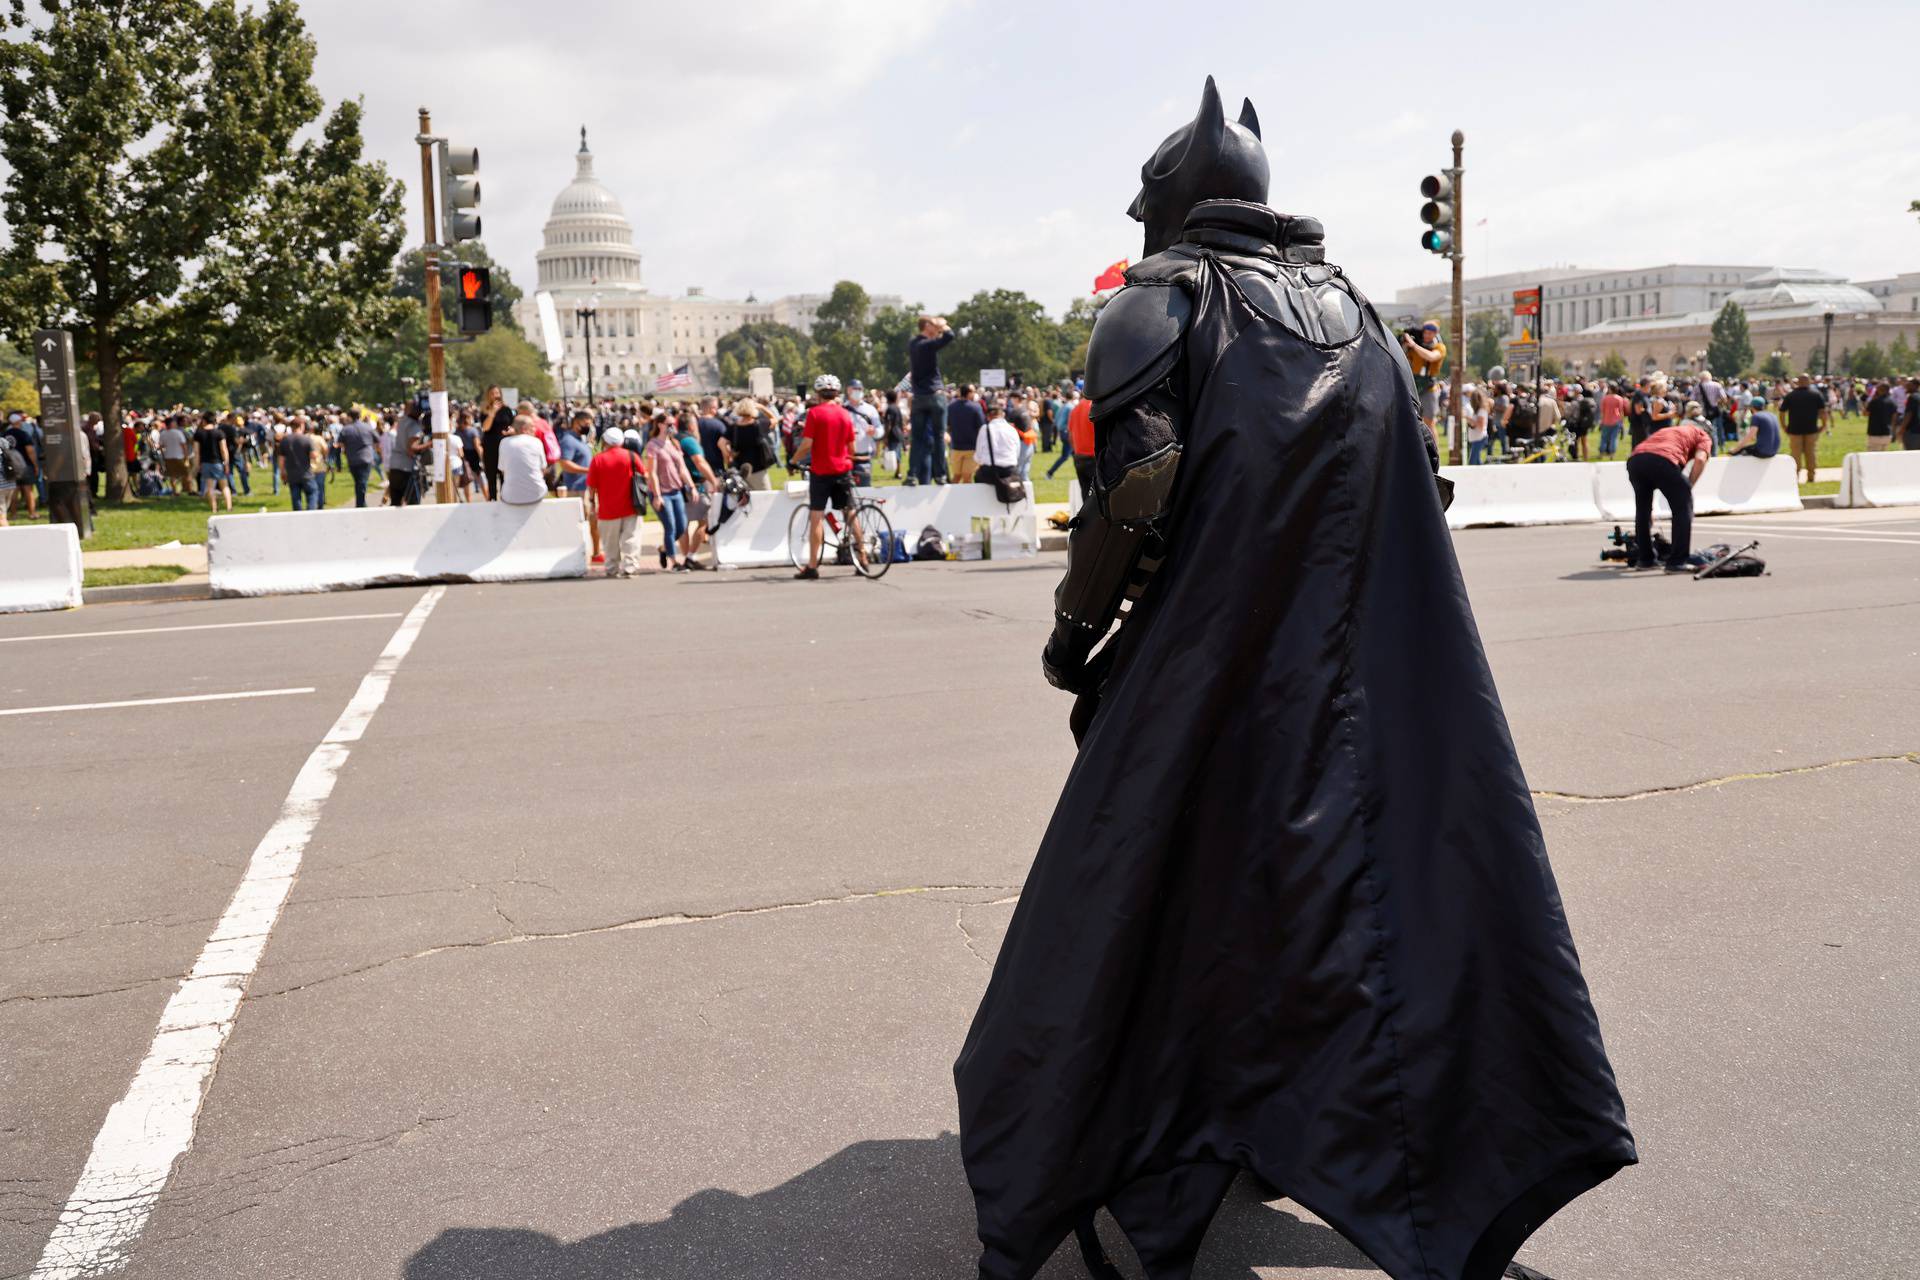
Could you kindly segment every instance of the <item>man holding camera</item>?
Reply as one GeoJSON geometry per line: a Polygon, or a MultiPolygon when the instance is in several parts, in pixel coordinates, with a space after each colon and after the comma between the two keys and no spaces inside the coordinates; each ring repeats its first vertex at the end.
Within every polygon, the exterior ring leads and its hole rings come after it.
{"type": "Polygon", "coordinates": [[[1401,341],[1415,379],[1416,390],[1420,398],[1421,415],[1430,433],[1434,432],[1439,413],[1439,377],[1446,358],[1447,348],[1440,338],[1438,324],[1429,320],[1418,330],[1402,331],[1401,341]]]}
{"type": "Polygon", "coordinates": [[[944,317],[924,315],[919,318],[918,332],[909,344],[911,407],[911,448],[909,484],[946,483],[947,473],[944,439],[946,407],[938,364],[938,353],[957,336],[944,317]]]}

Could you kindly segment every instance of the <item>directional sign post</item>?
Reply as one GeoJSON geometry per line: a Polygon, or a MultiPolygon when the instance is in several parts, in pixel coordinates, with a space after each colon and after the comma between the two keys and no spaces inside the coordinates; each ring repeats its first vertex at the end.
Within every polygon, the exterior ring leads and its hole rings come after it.
{"type": "Polygon", "coordinates": [[[40,406],[39,422],[43,436],[41,467],[46,482],[50,522],[75,524],[82,539],[91,535],[91,509],[88,494],[88,479],[92,470],[89,443],[79,418],[71,333],[63,330],[36,330],[32,344],[40,406]]]}

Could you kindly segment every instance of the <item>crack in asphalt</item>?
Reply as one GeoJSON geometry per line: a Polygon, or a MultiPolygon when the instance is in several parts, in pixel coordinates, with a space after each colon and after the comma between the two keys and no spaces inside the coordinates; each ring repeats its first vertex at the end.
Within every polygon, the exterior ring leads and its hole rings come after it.
{"type": "Polygon", "coordinates": [[[975,944],[975,937],[967,927],[964,919],[966,911],[970,908],[1005,905],[1018,901],[1018,894],[982,903],[961,903],[957,906],[955,918],[955,928],[961,934],[966,950],[977,959],[991,968],[994,962],[992,958],[981,953],[975,944]]]}
{"type": "MultiPolygon", "coordinates": [[[[544,882],[521,878],[517,875],[506,879],[465,883],[460,885],[376,893],[335,895],[326,897],[297,899],[289,903],[288,909],[341,902],[371,901],[487,891],[493,911],[507,926],[510,933],[520,932],[500,904],[500,888],[508,886],[536,887],[554,893],[561,892],[556,886],[544,882]]],[[[17,993],[0,997],[0,1007],[18,1003],[81,1000],[131,991],[156,983],[184,981],[188,974],[172,973],[132,979],[121,984],[81,991],[17,993]]],[[[148,919],[103,922],[69,933],[35,940],[0,949],[1,953],[57,943],[109,928],[149,925],[173,928],[192,923],[206,924],[218,918],[167,923],[169,917],[159,916],[148,919]]]]}
{"type": "Polygon", "coordinates": [[[1906,763],[1920,765],[1920,752],[1863,756],[1775,770],[1743,772],[1702,780],[1618,794],[1597,795],[1534,789],[1530,794],[1536,799],[1578,804],[1610,804],[1703,791],[1741,782],[1769,780],[1864,765],[1887,763],[1906,763]]]}
{"type": "MultiPolygon", "coordinates": [[[[935,893],[1018,889],[1009,885],[953,884],[862,891],[827,897],[730,909],[709,913],[667,913],[577,929],[536,932],[520,931],[502,912],[496,911],[512,928],[506,936],[439,944],[277,990],[246,994],[243,1001],[252,1003],[287,995],[394,965],[449,952],[538,942],[561,941],[612,933],[705,924],[892,898],[906,898],[935,893]]],[[[985,903],[965,904],[975,906],[1002,904],[1016,899],[1002,898],[985,903]]]]}

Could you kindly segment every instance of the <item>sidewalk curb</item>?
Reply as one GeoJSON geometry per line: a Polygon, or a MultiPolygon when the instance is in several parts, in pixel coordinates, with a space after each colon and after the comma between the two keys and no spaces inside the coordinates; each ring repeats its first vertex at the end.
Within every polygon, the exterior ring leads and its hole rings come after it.
{"type": "Polygon", "coordinates": [[[208,576],[202,574],[188,574],[172,582],[106,587],[83,588],[83,604],[88,605],[211,598],[208,576]]]}

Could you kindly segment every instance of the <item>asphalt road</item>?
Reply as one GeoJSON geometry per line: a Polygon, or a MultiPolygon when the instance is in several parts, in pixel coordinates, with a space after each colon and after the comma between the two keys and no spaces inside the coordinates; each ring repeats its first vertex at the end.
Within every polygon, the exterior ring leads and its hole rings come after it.
{"type": "MultiPolygon", "coordinates": [[[[950,1067],[1071,754],[1064,698],[1044,686],[1036,661],[1060,560],[903,567],[878,584],[747,574],[445,589],[314,815],[297,878],[218,1059],[191,1141],[119,1274],[137,1278],[300,1277],[304,1280],[678,1280],[749,1275],[854,1280],[973,1276],[971,1205],[956,1151],[950,1067]]],[[[1558,1280],[1714,1275],[1756,1280],[1920,1274],[1920,849],[1912,815],[1920,747],[1920,517],[1824,512],[1704,523],[1704,540],[1761,537],[1772,577],[1711,583],[1600,567],[1596,528],[1470,531],[1456,537],[1644,1160],[1561,1213],[1521,1256],[1558,1280]]],[[[157,1025],[310,763],[425,590],[395,589],[319,597],[111,606],[0,621],[0,710],[284,690],[267,696],[0,716],[0,1278],[31,1273],[113,1107],[149,1055],[157,1025]]],[[[1198,1275],[1336,1280],[1371,1266],[1305,1211],[1241,1185],[1213,1229],[1198,1275]]],[[[1047,1280],[1081,1274],[1063,1252],[1047,1280]]]]}

